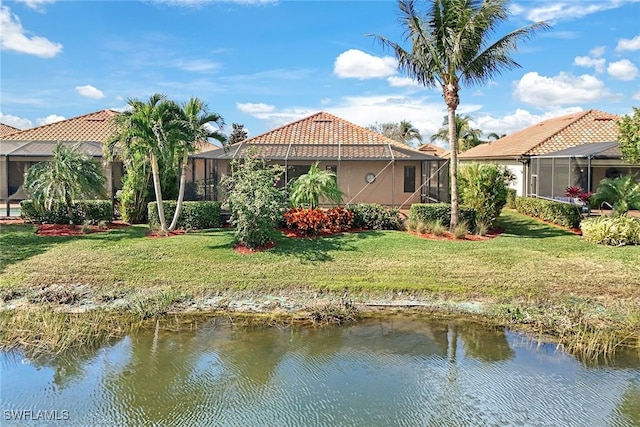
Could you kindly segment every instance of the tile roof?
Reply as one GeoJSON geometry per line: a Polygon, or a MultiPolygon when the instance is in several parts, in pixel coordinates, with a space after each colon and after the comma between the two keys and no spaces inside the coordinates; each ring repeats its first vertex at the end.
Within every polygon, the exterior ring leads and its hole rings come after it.
{"type": "MultiPolygon", "coordinates": [[[[52,157],[54,149],[58,142],[56,141],[1,141],[0,148],[0,155],[35,157],[52,157]]],[[[82,142],[70,141],[60,141],[61,144],[68,147],[75,146],[79,153],[95,157],[101,157],[103,153],[102,143],[93,141],[82,142]]]]}
{"type": "Polygon", "coordinates": [[[119,113],[113,110],[102,110],[93,113],[48,124],[41,126],[16,132],[6,135],[0,136],[0,140],[5,141],[59,141],[98,142],[105,143],[113,130],[111,118],[119,114],[119,113]]]}
{"type": "Polygon", "coordinates": [[[0,136],[7,135],[15,132],[20,131],[20,129],[1,123],[0,124],[0,136]]]}
{"type": "Polygon", "coordinates": [[[617,120],[620,116],[596,110],[590,110],[549,119],[494,141],[477,146],[460,154],[459,159],[508,158],[518,158],[522,156],[538,155],[556,151],[588,143],[617,141],[618,135],[617,120]]]}
{"type": "Polygon", "coordinates": [[[449,151],[442,147],[433,144],[427,143],[426,143],[417,148],[419,149],[418,150],[423,152],[427,154],[433,155],[439,157],[443,157],[449,153],[449,151]]]}
{"type": "Polygon", "coordinates": [[[226,149],[220,149],[198,155],[197,157],[225,159],[243,157],[245,150],[250,146],[255,146],[265,158],[276,160],[287,159],[298,159],[302,160],[325,159],[357,160],[404,159],[428,160],[434,157],[372,131],[325,112],[320,112],[307,117],[245,140],[226,149]]]}

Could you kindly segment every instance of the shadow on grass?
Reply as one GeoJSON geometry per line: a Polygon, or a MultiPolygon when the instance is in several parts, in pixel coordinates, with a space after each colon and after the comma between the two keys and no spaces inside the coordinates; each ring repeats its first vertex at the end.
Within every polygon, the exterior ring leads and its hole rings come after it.
{"type": "Polygon", "coordinates": [[[280,235],[276,239],[276,246],[270,252],[276,255],[287,256],[293,256],[304,262],[326,262],[334,259],[330,252],[339,251],[345,252],[358,250],[356,246],[353,242],[359,240],[373,237],[380,233],[376,231],[366,231],[368,232],[344,233],[327,236],[304,238],[292,238],[280,235]]]}
{"type": "Polygon", "coordinates": [[[107,232],[95,233],[83,235],[58,237],[54,236],[42,236],[35,234],[35,226],[28,224],[16,224],[12,225],[1,225],[0,231],[0,273],[4,271],[9,265],[20,262],[43,253],[53,246],[64,244],[80,239],[112,242],[131,239],[135,238],[144,237],[146,229],[143,227],[130,227],[119,229],[111,230],[107,232]]]}
{"type": "Polygon", "coordinates": [[[554,226],[543,222],[534,218],[529,217],[518,214],[510,214],[506,215],[502,214],[498,219],[497,226],[504,229],[504,235],[509,236],[527,238],[548,238],[566,236],[575,236],[575,234],[569,230],[564,229],[558,226],[554,226]]]}

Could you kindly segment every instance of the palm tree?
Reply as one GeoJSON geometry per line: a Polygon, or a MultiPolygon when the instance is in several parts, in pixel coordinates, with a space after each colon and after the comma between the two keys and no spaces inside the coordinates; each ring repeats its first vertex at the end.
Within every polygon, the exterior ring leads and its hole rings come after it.
{"type": "Polygon", "coordinates": [[[308,206],[312,209],[319,206],[319,201],[322,197],[338,205],[342,200],[343,194],[338,187],[335,173],[327,170],[321,170],[318,166],[318,161],[310,167],[309,172],[300,176],[292,185],[292,190],[290,196],[292,206],[308,206]]]}
{"type": "Polygon", "coordinates": [[[224,125],[224,121],[220,115],[208,112],[207,108],[203,101],[196,97],[191,97],[188,101],[183,104],[181,109],[177,111],[178,115],[177,119],[180,126],[180,142],[175,146],[177,155],[181,157],[180,178],[180,183],[176,208],[172,221],[167,230],[171,231],[175,230],[181,213],[183,202],[186,183],[186,173],[189,154],[195,151],[196,145],[199,141],[205,141],[212,138],[218,140],[224,145],[226,142],[226,138],[220,131],[224,125]],[[212,129],[213,123],[219,130],[212,129]]]}
{"type": "Polygon", "coordinates": [[[247,131],[244,129],[244,125],[236,123],[232,123],[232,131],[228,139],[228,144],[231,145],[238,143],[247,139],[248,135],[247,131]]]}
{"type": "Polygon", "coordinates": [[[181,123],[178,119],[180,112],[180,107],[164,95],[155,93],[145,102],[135,99],[129,99],[127,103],[130,108],[116,118],[116,131],[109,144],[111,151],[119,150],[124,154],[133,154],[141,158],[140,162],[150,162],[159,219],[161,226],[161,233],[166,234],[168,230],[164,213],[159,163],[160,158],[171,161],[175,153],[175,145],[180,139],[182,128],[181,123]]]}
{"type": "Polygon", "coordinates": [[[490,141],[494,141],[502,138],[506,136],[508,134],[504,134],[506,133],[499,134],[495,132],[492,132],[487,135],[487,140],[490,141]]]}
{"type": "Polygon", "coordinates": [[[458,142],[455,130],[455,115],[460,101],[459,92],[461,84],[480,84],[486,82],[503,72],[520,66],[509,55],[516,51],[518,41],[532,36],[535,31],[548,28],[546,23],[540,22],[515,30],[494,41],[489,40],[501,24],[508,19],[508,0],[431,0],[429,9],[425,15],[418,14],[414,6],[414,0],[399,0],[400,21],[405,30],[405,40],[411,43],[409,52],[399,44],[381,36],[374,36],[384,47],[394,51],[400,69],[426,87],[438,87],[442,89],[448,113],[449,141],[451,152],[450,180],[451,188],[451,228],[457,227],[459,213],[457,181],[457,164],[458,142]]]}
{"type": "Polygon", "coordinates": [[[73,200],[86,197],[99,196],[103,194],[106,179],[98,164],[78,151],[78,145],[66,146],[58,142],[53,151],[53,160],[40,162],[30,168],[25,177],[25,189],[32,197],[35,204],[51,211],[56,203],[61,203],[66,206],[69,223],[73,225],[73,200]]]}
{"type": "Polygon", "coordinates": [[[597,191],[593,198],[593,204],[597,205],[606,202],[610,203],[613,209],[617,214],[622,215],[626,214],[631,209],[636,208],[640,208],[640,183],[634,175],[627,175],[615,178],[606,178],[601,181],[597,191]]]}
{"type": "MultiPolygon", "coordinates": [[[[470,123],[471,119],[469,116],[461,116],[457,114],[455,116],[455,131],[457,136],[458,146],[458,151],[462,152],[474,147],[484,142],[479,139],[482,133],[482,130],[472,128],[470,123]]],[[[430,138],[431,142],[440,141],[449,142],[449,135],[448,116],[445,116],[443,123],[443,127],[435,134],[430,138]]]]}
{"type": "Polygon", "coordinates": [[[422,141],[422,136],[420,132],[410,121],[402,120],[399,125],[400,135],[403,143],[409,145],[412,140],[417,140],[420,144],[422,141]]]}

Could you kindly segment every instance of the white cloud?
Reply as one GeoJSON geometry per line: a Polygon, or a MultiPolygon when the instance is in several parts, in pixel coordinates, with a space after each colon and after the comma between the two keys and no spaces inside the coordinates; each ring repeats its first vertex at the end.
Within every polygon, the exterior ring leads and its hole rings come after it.
{"type": "Polygon", "coordinates": [[[329,98],[323,98],[320,100],[320,104],[323,106],[327,105],[331,103],[331,99],[329,98]]]}
{"type": "Polygon", "coordinates": [[[619,61],[610,63],[607,68],[607,72],[613,77],[618,80],[629,81],[634,80],[638,75],[638,67],[628,60],[624,59],[619,61]]]}
{"type": "Polygon", "coordinates": [[[599,73],[603,72],[606,61],[604,58],[594,58],[587,56],[579,56],[574,58],[573,64],[584,67],[592,67],[599,73]]]}
{"type": "Polygon", "coordinates": [[[620,39],[616,47],[616,51],[635,51],[640,50],[640,35],[636,35],[633,39],[620,39]]]}
{"type": "Polygon", "coordinates": [[[93,99],[101,99],[105,97],[104,93],[100,90],[90,85],[86,85],[82,86],[76,86],[75,91],[82,96],[93,99]]]}
{"type": "Polygon", "coordinates": [[[185,71],[196,72],[203,72],[214,71],[220,68],[220,64],[213,61],[203,60],[175,60],[169,65],[171,66],[185,71]]]}
{"type": "Polygon", "coordinates": [[[246,5],[257,5],[274,4],[278,2],[278,0],[154,0],[152,1],[147,1],[151,4],[165,4],[171,6],[180,7],[184,7],[197,8],[207,4],[216,2],[223,3],[232,3],[246,5]]]}
{"type": "Polygon", "coordinates": [[[55,3],[55,0],[18,0],[18,2],[24,3],[26,6],[30,8],[39,12],[43,12],[44,10],[44,6],[48,4],[52,4],[55,3]]]}
{"type": "Polygon", "coordinates": [[[256,115],[275,112],[275,106],[262,103],[236,103],[236,107],[241,111],[252,115],[256,115]]]}
{"type": "Polygon", "coordinates": [[[7,115],[0,112],[0,123],[1,123],[20,129],[27,129],[33,127],[33,123],[28,119],[12,115],[7,115]]]}
{"type": "Polygon", "coordinates": [[[361,79],[378,78],[382,78],[394,75],[397,71],[397,61],[392,57],[377,57],[356,49],[350,49],[340,54],[336,59],[334,65],[334,73],[341,78],[356,78],[361,79]]]}
{"type": "Polygon", "coordinates": [[[562,72],[556,76],[552,77],[541,76],[536,72],[528,72],[515,85],[514,94],[515,98],[523,102],[539,107],[556,107],[568,104],[590,103],[609,96],[613,95],[604,85],[604,83],[595,77],[590,75],[575,76],[569,73],[562,72]]]}
{"type": "Polygon", "coordinates": [[[605,54],[606,48],[605,46],[597,46],[590,50],[589,53],[592,57],[596,57],[597,58],[601,57],[605,54]]]}
{"type": "Polygon", "coordinates": [[[637,100],[635,101],[640,101],[640,91],[638,92],[637,92],[632,95],[632,99],[637,100]]]}
{"type": "Polygon", "coordinates": [[[424,88],[414,79],[407,77],[391,76],[387,78],[387,81],[391,87],[401,87],[420,88],[424,88]]]}
{"type": "Polygon", "coordinates": [[[22,26],[18,17],[14,14],[12,14],[10,9],[5,6],[0,6],[0,41],[2,50],[11,50],[37,56],[43,58],[51,58],[57,55],[62,49],[62,45],[58,43],[54,43],[43,37],[37,36],[28,37],[25,30],[22,26]]]}
{"type": "Polygon", "coordinates": [[[489,115],[481,115],[474,118],[475,125],[486,134],[493,132],[500,134],[510,134],[531,126],[548,119],[555,117],[582,111],[582,108],[576,107],[569,107],[571,108],[558,109],[540,114],[533,114],[526,110],[522,109],[517,109],[514,113],[508,114],[502,117],[493,117],[489,115]]]}
{"type": "Polygon", "coordinates": [[[555,2],[537,2],[537,4],[543,4],[543,6],[528,9],[523,7],[512,8],[513,12],[518,15],[522,14],[528,19],[535,22],[540,21],[574,20],[592,14],[620,7],[627,3],[635,1],[636,0],[601,0],[594,2],[563,1],[555,2]]]}
{"type": "Polygon", "coordinates": [[[40,126],[65,120],[65,117],[53,114],[50,115],[44,118],[37,118],[36,121],[36,126],[40,126]]]}

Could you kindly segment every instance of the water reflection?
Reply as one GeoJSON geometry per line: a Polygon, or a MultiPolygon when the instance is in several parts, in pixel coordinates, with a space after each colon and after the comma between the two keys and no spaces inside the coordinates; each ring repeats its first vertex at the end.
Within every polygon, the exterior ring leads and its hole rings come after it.
{"type": "MultiPolygon", "coordinates": [[[[519,335],[466,322],[439,322],[399,317],[340,327],[321,328],[232,328],[216,320],[194,332],[145,331],[94,351],[31,362],[14,352],[0,355],[2,371],[1,396],[2,409],[12,411],[57,409],[70,411],[65,425],[328,425],[410,425],[423,426],[462,425],[640,425],[640,359],[621,358],[617,368],[602,366],[591,368],[556,350],[555,346],[535,343],[519,335]]],[[[5,417],[1,425],[26,425],[21,421],[5,417]]]]}

